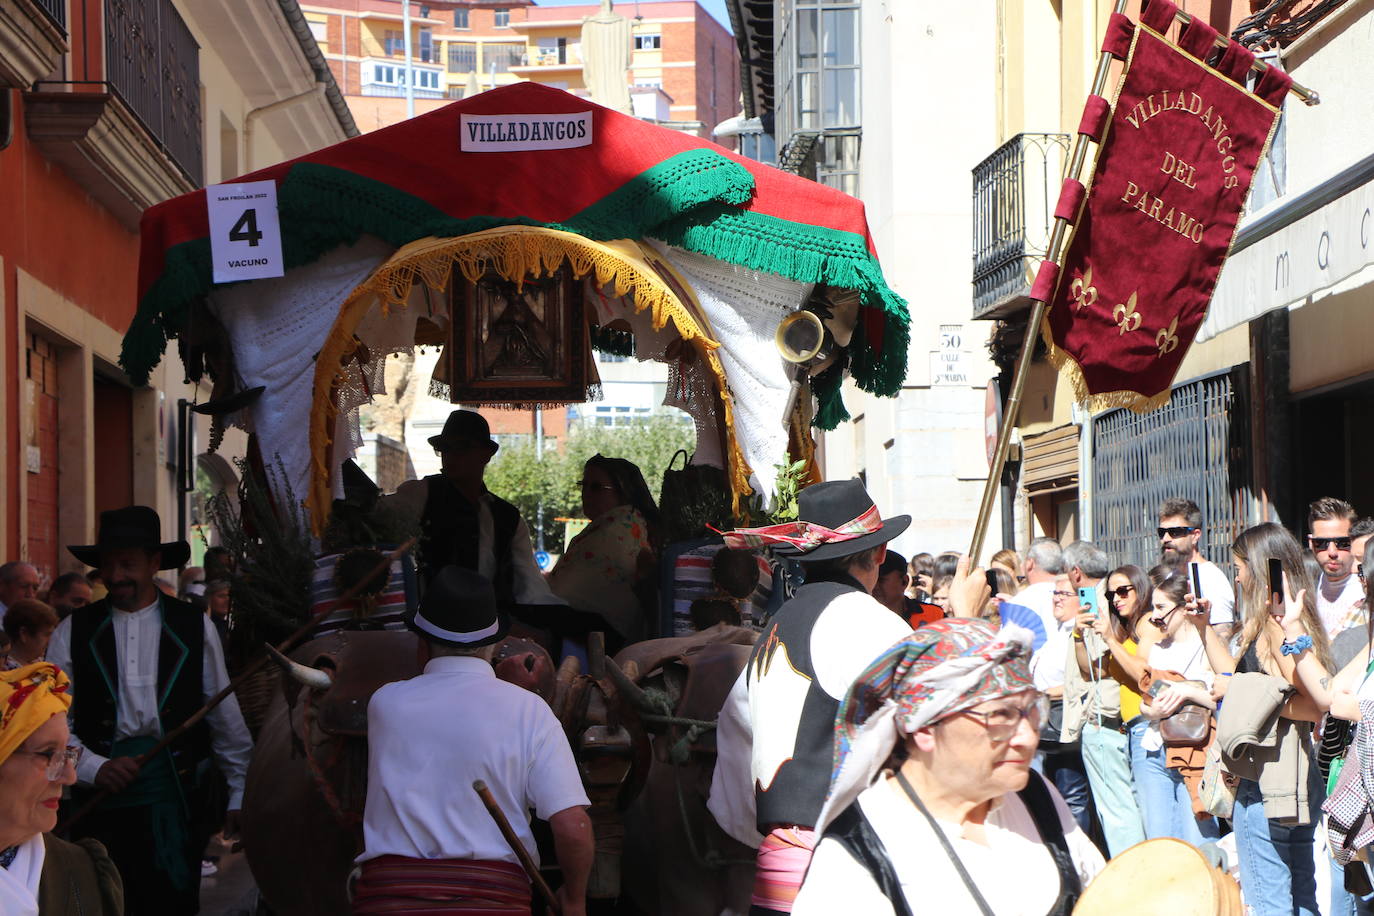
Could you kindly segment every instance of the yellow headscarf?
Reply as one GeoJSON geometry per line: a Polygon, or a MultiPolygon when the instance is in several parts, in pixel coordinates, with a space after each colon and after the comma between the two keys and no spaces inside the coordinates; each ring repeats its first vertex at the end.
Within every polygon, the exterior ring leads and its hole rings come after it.
{"type": "Polygon", "coordinates": [[[54,715],[65,715],[72,702],[68,676],[50,662],[37,662],[14,670],[0,672],[0,765],[29,737],[54,715]]]}

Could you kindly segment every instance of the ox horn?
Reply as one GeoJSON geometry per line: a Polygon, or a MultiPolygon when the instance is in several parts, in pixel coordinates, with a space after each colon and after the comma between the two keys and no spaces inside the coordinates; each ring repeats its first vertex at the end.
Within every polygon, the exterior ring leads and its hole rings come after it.
{"type": "Polygon", "coordinates": [[[298,682],[313,689],[322,690],[329,689],[333,683],[333,678],[328,672],[322,669],[306,666],[292,660],[284,655],[272,645],[268,644],[267,649],[272,659],[291,677],[298,682]]]}

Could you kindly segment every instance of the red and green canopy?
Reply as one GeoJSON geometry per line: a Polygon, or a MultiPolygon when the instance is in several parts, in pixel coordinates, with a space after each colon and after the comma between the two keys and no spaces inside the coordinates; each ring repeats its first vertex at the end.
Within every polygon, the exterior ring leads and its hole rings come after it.
{"type": "MultiPolygon", "coordinates": [[[[862,203],[842,192],[734,154],[714,144],[606,109],[560,90],[533,83],[520,83],[482,93],[429,113],[236,179],[276,181],[285,268],[304,266],[337,247],[371,234],[397,247],[425,237],[455,237],[502,225],[535,225],[571,231],[597,241],[651,237],[725,261],[797,280],[857,290],[861,295],[860,326],[849,348],[848,370],[862,390],[893,396],[905,378],[908,325],[906,303],[887,286],[874,252],[862,203]],[[591,110],[594,144],[574,149],[509,152],[460,151],[461,115],[576,114],[591,110]]],[[[199,190],[149,208],[142,220],[138,310],[124,340],[121,364],[134,381],[143,383],[185,321],[190,305],[212,288],[212,275],[205,191],[199,190]]],[[[837,372],[829,385],[817,378],[818,424],[829,428],[844,417],[837,372]]]]}

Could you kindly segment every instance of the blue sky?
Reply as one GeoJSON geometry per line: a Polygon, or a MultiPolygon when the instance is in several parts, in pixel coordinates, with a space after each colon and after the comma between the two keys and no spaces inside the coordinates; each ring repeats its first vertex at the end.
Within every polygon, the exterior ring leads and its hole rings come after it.
{"type": "MultiPolygon", "coordinates": [[[[730,32],[730,24],[724,0],[698,0],[699,4],[730,32]]],[[[536,6],[547,6],[585,5],[589,2],[597,2],[597,0],[536,0],[536,6]]],[[[635,5],[634,0],[613,0],[615,10],[623,15],[633,15],[631,11],[635,5]]]]}

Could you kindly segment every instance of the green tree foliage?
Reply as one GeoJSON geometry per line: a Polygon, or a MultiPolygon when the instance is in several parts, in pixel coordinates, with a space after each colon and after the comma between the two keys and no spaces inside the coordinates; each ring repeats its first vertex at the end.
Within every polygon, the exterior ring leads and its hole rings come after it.
{"type": "Polygon", "coordinates": [[[564,525],[554,518],[582,517],[580,483],[583,466],[587,459],[597,454],[629,460],[639,467],[654,498],[658,499],[663,470],[678,449],[685,449],[690,456],[695,446],[695,429],[671,415],[657,415],[630,426],[616,427],[577,425],[558,450],[546,444],[542,461],[538,459],[533,441],[503,447],[489,465],[485,479],[488,489],[517,507],[531,528],[531,535],[537,539],[534,529],[541,500],[544,508],[544,534],[546,549],[561,553],[564,525]]]}

